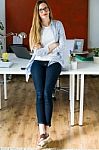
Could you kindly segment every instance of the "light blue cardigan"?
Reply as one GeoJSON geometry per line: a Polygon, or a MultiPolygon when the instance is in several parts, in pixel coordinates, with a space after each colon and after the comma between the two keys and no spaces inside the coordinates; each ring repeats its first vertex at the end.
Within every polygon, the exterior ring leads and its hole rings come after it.
{"type": "MultiPolygon", "coordinates": [[[[56,62],[59,62],[61,64],[62,68],[65,68],[66,67],[66,63],[65,59],[66,59],[65,55],[66,47],[65,42],[66,44],[66,38],[64,28],[61,22],[62,21],[52,20],[51,21],[51,26],[53,33],[55,37],[55,40],[57,41],[54,41],[59,43],[59,46],[54,49],[53,51],[53,55],[51,60],[49,61],[48,66],[56,62]]],[[[26,68],[26,81],[28,81],[29,77],[29,76],[31,73],[31,68],[32,64],[34,61],[36,55],[39,56],[44,56],[48,55],[48,45],[46,46],[45,47],[34,50],[34,52],[26,68]]]]}

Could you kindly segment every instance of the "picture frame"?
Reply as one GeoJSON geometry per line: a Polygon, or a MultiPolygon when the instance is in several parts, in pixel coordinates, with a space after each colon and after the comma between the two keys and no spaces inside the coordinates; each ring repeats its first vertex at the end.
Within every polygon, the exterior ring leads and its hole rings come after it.
{"type": "Polygon", "coordinates": [[[75,53],[82,53],[83,52],[84,40],[85,39],[75,39],[74,50],[75,53]]]}

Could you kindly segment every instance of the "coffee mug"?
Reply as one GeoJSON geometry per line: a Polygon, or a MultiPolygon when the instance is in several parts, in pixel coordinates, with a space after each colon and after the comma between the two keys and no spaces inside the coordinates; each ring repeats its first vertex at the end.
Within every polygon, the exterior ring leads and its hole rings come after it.
{"type": "Polygon", "coordinates": [[[72,71],[73,70],[77,69],[77,61],[72,61],[71,64],[72,71]]]}

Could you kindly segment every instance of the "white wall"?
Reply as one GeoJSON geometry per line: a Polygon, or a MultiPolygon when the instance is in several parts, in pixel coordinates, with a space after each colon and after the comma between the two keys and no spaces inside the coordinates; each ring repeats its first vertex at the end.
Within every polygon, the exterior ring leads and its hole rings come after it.
{"type": "Polygon", "coordinates": [[[89,10],[88,21],[88,48],[99,47],[99,0],[89,0],[89,7],[88,12],[89,10]]]}
{"type": "MultiPolygon", "coordinates": [[[[6,28],[5,15],[5,0],[0,0],[0,19],[3,23],[4,27],[4,31],[3,29],[2,34],[4,34],[5,36],[6,32],[6,28]]],[[[4,39],[2,38],[3,47],[3,51],[7,50],[6,49],[6,39],[4,39]]]]}

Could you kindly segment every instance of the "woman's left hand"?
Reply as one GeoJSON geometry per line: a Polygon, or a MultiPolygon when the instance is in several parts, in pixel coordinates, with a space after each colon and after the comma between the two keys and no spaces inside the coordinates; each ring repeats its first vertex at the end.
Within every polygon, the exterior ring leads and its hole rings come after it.
{"type": "Polygon", "coordinates": [[[38,49],[42,47],[41,44],[36,44],[34,47],[34,49],[38,49]]]}

